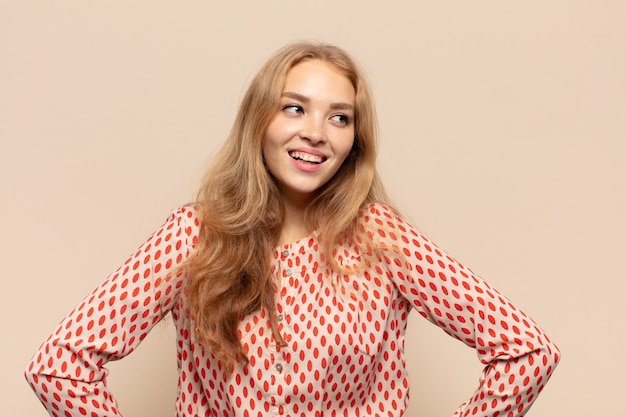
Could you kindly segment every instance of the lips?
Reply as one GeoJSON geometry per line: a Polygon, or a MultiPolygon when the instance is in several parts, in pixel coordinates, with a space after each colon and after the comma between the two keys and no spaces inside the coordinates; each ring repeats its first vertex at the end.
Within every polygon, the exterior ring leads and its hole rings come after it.
{"type": "Polygon", "coordinates": [[[319,164],[323,162],[328,158],[322,155],[312,154],[307,152],[297,151],[290,151],[289,154],[292,158],[296,160],[314,164],[319,164]]]}

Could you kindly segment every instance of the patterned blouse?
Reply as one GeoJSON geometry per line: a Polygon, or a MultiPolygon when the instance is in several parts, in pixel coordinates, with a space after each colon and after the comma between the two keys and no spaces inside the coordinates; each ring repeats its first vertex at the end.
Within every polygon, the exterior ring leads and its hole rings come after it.
{"type": "Polygon", "coordinates": [[[121,416],[115,400],[105,384],[105,363],[128,356],[167,313],[171,313],[177,333],[178,392],[176,402],[176,417],[217,416],[259,417],[264,416],[401,416],[407,407],[409,384],[405,362],[404,338],[409,312],[414,310],[452,336],[475,349],[485,367],[476,392],[454,412],[454,416],[523,416],[541,391],[559,360],[559,351],[535,322],[495,289],[452,258],[382,204],[371,204],[359,213],[359,225],[384,252],[366,258],[354,242],[342,244],[334,255],[343,267],[363,265],[357,272],[327,273],[315,233],[296,242],[275,248],[272,270],[278,286],[276,301],[278,328],[287,346],[276,344],[264,310],[243,318],[237,333],[250,362],[226,377],[220,362],[195,342],[184,277],[170,272],[188,257],[198,239],[199,221],[194,206],[179,207],[151,237],[61,322],[32,358],[26,370],[26,378],[51,416],[121,416]]]}

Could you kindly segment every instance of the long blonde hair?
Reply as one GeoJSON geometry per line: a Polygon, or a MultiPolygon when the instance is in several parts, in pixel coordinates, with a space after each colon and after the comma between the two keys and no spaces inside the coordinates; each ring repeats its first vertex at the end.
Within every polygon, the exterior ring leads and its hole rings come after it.
{"type": "Polygon", "coordinates": [[[377,124],[372,94],[362,72],[346,52],[334,45],[300,42],[285,46],[272,56],[253,79],[241,103],[231,131],[224,145],[207,171],[197,196],[200,219],[200,237],[196,249],[186,264],[191,314],[195,321],[197,340],[222,361],[228,372],[236,362],[247,363],[247,358],[237,335],[237,326],[243,317],[261,309],[265,311],[277,342],[284,343],[277,329],[275,313],[275,287],[270,270],[271,256],[279,241],[283,218],[282,196],[263,163],[262,142],[270,122],[277,112],[285,78],[289,70],[304,60],[320,60],[331,64],[351,81],[355,89],[355,138],[352,150],[337,173],[318,193],[306,211],[305,217],[308,229],[318,231],[323,254],[330,267],[338,266],[331,255],[333,247],[341,240],[354,234],[358,210],[366,203],[387,201],[375,168],[377,148],[377,124]]]}

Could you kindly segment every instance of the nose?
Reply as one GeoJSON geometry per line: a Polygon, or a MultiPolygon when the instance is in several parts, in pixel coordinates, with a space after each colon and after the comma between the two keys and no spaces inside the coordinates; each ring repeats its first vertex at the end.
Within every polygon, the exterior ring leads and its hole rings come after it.
{"type": "Polygon", "coordinates": [[[326,134],[324,122],[324,117],[309,116],[305,122],[304,126],[302,127],[301,134],[302,138],[314,144],[326,142],[326,134]]]}

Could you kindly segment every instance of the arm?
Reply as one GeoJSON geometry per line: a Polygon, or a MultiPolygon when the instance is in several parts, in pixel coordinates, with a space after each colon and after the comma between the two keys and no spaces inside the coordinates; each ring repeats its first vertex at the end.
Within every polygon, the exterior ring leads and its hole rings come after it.
{"type": "Polygon", "coordinates": [[[183,207],[174,212],[160,228],[149,239],[63,320],[37,351],[25,371],[27,381],[51,416],[120,416],[116,402],[106,385],[107,370],[103,367],[108,361],[120,359],[131,353],[147,335],[152,328],[174,305],[182,283],[180,277],[170,273],[190,254],[193,229],[190,218],[193,214],[191,207],[183,207]]]}
{"type": "Polygon", "coordinates": [[[400,218],[383,206],[371,205],[367,216],[372,227],[386,231],[380,234],[382,245],[387,248],[385,260],[394,282],[399,291],[421,315],[448,333],[476,350],[479,359],[485,366],[477,391],[455,412],[455,416],[521,417],[527,412],[548,380],[559,360],[559,350],[536,323],[486,282],[444,252],[400,218]]]}

